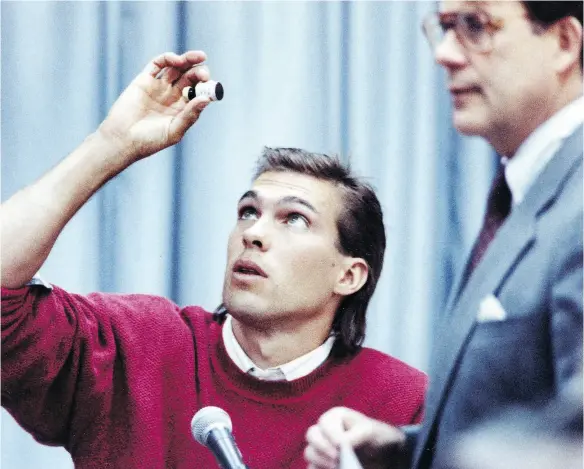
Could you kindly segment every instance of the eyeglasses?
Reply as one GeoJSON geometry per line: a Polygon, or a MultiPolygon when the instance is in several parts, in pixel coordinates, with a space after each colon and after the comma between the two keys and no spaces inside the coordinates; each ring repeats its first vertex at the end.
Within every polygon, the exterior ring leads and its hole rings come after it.
{"type": "Polygon", "coordinates": [[[425,18],[422,25],[424,33],[433,51],[435,51],[439,44],[443,41],[444,37],[448,31],[454,30],[456,36],[461,43],[466,47],[481,53],[487,53],[491,51],[493,46],[492,42],[493,34],[502,28],[504,23],[503,19],[493,17],[484,11],[480,10],[469,12],[464,12],[432,13],[425,18]]]}

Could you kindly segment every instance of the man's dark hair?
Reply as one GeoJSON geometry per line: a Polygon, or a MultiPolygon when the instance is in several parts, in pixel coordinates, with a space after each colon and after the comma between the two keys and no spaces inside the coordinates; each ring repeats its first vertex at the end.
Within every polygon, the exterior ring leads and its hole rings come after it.
{"type": "MultiPolygon", "coordinates": [[[[309,152],[294,148],[273,148],[265,147],[256,167],[253,180],[267,172],[291,172],[307,175],[333,184],[340,190],[342,205],[337,222],[338,237],[336,244],[339,251],[344,255],[361,258],[367,262],[369,269],[367,281],[360,290],[344,298],[340,304],[332,324],[332,330],[336,338],[332,353],[336,358],[352,355],[359,350],[364,339],[366,322],[366,309],[374,291],[382,269],[386,242],[381,205],[370,185],[353,175],[349,166],[342,163],[338,157],[309,152]]],[[[215,312],[216,319],[221,323],[227,311],[222,304],[215,312]]]]}
{"type": "MultiPolygon", "coordinates": [[[[536,24],[546,28],[552,25],[557,21],[566,17],[573,17],[577,19],[582,26],[583,22],[583,1],[522,1],[527,10],[530,20],[536,24]]],[[[580,65],[583,66],[583,53],[581,48],[580,55],[580,65]]]]}

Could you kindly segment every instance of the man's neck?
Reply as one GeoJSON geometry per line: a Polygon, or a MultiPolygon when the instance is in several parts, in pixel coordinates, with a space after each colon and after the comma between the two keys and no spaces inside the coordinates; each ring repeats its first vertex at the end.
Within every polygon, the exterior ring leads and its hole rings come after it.
{"type": "Polygon", "coordinates": [[[263,369],[279,366],[289,362],[310,352],[322,345],[329,335],[331,326],[330,321],[321,320],[314,321],[308,324],[300,324],[288,329],[273,328],[269,330],[256,328],[234,318],[232,322],[234,336],[243,350],[254,363],[263,369]]]}

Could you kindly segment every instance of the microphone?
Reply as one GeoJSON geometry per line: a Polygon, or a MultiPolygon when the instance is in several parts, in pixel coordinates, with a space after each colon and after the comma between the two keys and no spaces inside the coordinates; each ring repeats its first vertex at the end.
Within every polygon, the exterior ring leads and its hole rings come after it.
{"type": "Polygon", "coordinates": [[[191,432],[196,441],[210,449],[222,469],[249,469],[243,462],[241,453],[238,448],[232,435],[232,423],[230,417],[223,409],[212,406],[208,406],[199,410],[194,416],[191,423],[191,432]]]}

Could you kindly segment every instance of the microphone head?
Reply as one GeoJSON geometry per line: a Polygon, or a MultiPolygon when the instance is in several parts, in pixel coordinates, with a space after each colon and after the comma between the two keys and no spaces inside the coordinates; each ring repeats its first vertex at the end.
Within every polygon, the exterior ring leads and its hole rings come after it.
{"type": "Polygon", "coordinates": [[[232,429],[232,423],[228,414],[221,408],[212,406],[208,406],[199,410],[194,416],[191,422],[191,432],[196,441],[205,446],[209,432],[215,428],[227,428],[231,433],[232,429]]]}

